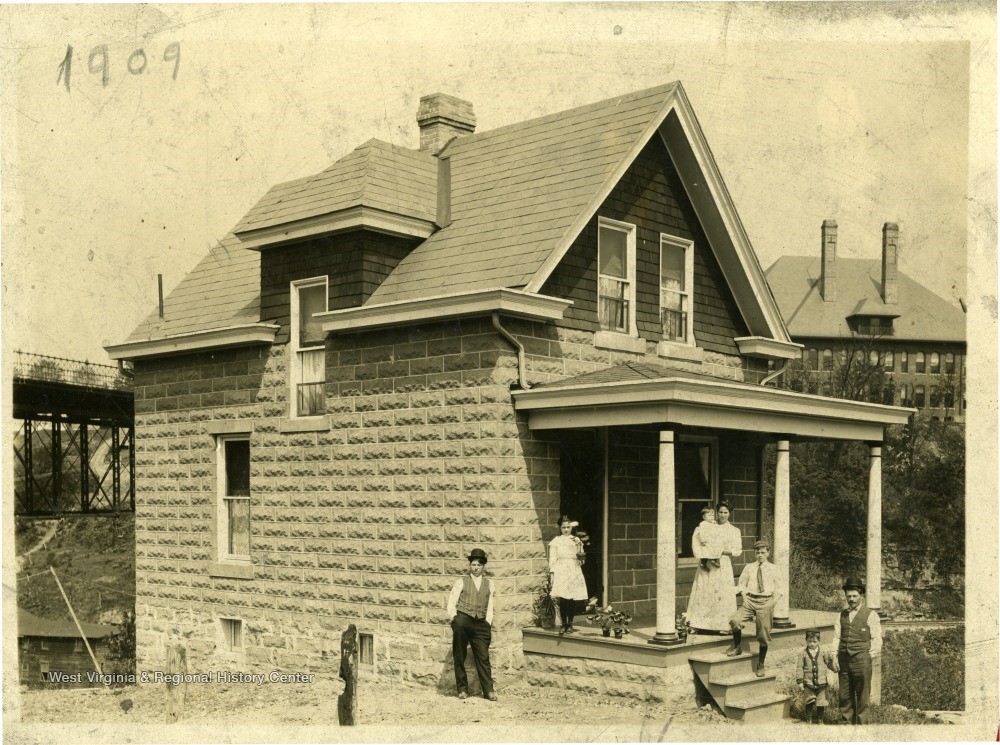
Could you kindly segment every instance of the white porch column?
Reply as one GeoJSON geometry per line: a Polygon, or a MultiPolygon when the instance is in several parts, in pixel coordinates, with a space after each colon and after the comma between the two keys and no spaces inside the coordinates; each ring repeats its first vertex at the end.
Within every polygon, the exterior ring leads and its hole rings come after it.
{"type": "Polygon", "coordinates": [[[866,601],[869,608],[876,610],[880,609],[881,593],[881,552],[882,547],[881,532],[882,528],[881,509],[882,486],[881,481],[881,445],[869,445],[870,452],[867,515],[867,535],[866,582],[867,588],[866,601]]]}
{"type": "Polygon", "coordinates": [[[668,645],[680,643],[675,627],[676,601],[676,564],[677,558],[675,534],[676,511],[674,453],[674,431],[664,430],[659,432],[658,496],[657,505],[657,551],[656,574],[657,591],[656,610],[656,633],[649,643],[653,644],[668,645]]]}
{"type": "MultiPolygon", "coordinates": [[[[866,600],[868,607],[877,613],[880,607],[881,597],[881,484],[881,445],[870,444],[867,517],[866,600]]],[[[881,680],[882,674],[881,655],[873,657],[872,677],[870,687],[870,701],[874,704],[881,704],[881,680]]]]}
{"type": "Polygon", "coordinates": [[[789,619],[789,582],[790,518],[789,446],[789,440],[777,440],[775,484],[774,520],[774,563],[778,569],[779,581],[777,591],[781,594],[774,608],[773,625],[777,628],[789,628],[793,626],[789,619]]]}

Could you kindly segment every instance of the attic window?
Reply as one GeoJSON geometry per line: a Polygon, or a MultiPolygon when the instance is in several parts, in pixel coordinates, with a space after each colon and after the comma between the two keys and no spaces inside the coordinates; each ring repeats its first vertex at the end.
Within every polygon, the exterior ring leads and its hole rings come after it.
{"type": "Polygon", "coordinates": [[[857,329],[857,333],[868,336],[877,337],[893,335],[893,327],[892,318],[876,316],[861,316],[856,319],[857,329]]]}
{"type": "Polygon", "coordinates": [[[635,226],[631,224],[600,218],[598,232],[598,312],[600,326],[603,330],[635,335],[635,226]]]}

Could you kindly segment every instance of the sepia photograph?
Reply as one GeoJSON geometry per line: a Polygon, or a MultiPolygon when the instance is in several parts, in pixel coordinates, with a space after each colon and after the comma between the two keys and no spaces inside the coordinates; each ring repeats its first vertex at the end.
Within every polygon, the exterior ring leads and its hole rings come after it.
{"type": "Polygon", "coordinates": [[[998,641],[996,5],[988,3],[852,2],[457,3],[8,5],[0,10],[0,206],[3,402],[3,709],[5,742],[531,742],[991,740],[999,736],[998,641]]]}

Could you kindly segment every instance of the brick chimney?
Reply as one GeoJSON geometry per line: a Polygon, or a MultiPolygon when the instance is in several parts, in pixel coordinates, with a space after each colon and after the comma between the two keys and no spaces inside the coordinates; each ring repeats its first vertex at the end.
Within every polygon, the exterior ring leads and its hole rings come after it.
{"type": "Polygon", "coordinates": [[[835,302],[837,298],[836,277],[836,260],[837,224],[834,219],[824,220],[822,226],[820,292],[824,302],[835,302]]]}
{"type": "Polygon", "coordinates": [[[470,102],[442,93],[435,93],[421,98],[417,114],[417,121],[420,131],[420,149],[437,155],[451,138],[473,133],[475,129],[476,119],[470,102]]]}
{"type": "Polygon", "coordinates": [[[886,222],[882,230],[882,296],[885,304],[896,304],[898,300],[898,290],[897,271],[899,240],[899,231],[898,224],[886,222]]]}

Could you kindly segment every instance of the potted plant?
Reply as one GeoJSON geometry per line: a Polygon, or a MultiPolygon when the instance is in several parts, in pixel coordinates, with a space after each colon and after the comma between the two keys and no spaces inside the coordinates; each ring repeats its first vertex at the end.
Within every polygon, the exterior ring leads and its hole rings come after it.
{"type": "Polygon", "coordinates": [[[555,602],[551,596],[551,586],[548,573],[546,574],[542,584],[537,593],[532,605],[533,620],[536,625],[544,629],[552,629],[555,624],[556,606],[555,602]]]}
{"type": "Polygon", "coordinates": [[[609,637],[613,631],[615,639],[620,639],[629,632],[628,626],[632,619],[628,614],[615,609],[610,605],[603,608],[599,607],[595,597],[587,607],[589,621],[601,627],[603,636],[609,637]]]}
{"type": "Polygon", "coordinates": [[[685,642],[688,636],[693,633],[691,625],[685,613],[679,613],[676,619],[676,630],[678,637],[685,642]]]}

